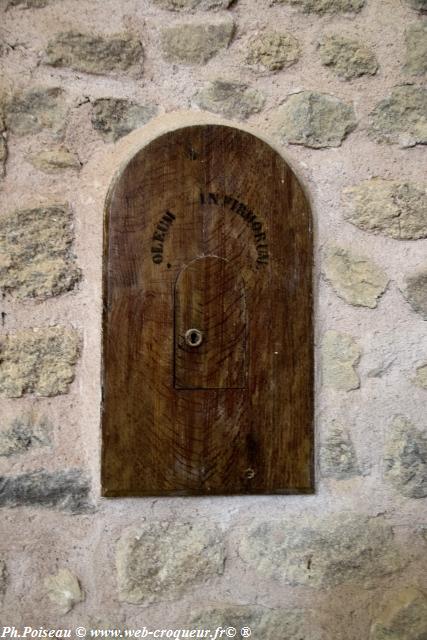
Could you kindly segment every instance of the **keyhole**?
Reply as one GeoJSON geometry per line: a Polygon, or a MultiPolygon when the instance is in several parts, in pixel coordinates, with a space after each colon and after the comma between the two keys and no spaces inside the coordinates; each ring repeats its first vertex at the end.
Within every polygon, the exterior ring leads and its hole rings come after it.
{"type": "Polygon", "coordinates": [[[197,329],[193,329],[186,330],[185,336],[185,340],[188,346],[192,347],[196,347],[200,345],[203,339],[203,337],[202,332],[197,329]]]}

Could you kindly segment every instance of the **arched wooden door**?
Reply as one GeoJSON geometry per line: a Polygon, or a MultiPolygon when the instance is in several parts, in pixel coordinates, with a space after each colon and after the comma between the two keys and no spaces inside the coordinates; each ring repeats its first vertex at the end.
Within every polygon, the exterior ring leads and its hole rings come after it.
{"type": "Polygon", "coordinates": [[[102,488],[104,496],[145,495],[197,495],[247,493],[305,493],[313,491],[312,230],[310,208],[298,180],[281,156],[263,141],[249,133],[228,126],[200,125],[165,133],[138,152],[126,166],[111,189],[105,224],[104,276],[102,450],[102,488]]]}

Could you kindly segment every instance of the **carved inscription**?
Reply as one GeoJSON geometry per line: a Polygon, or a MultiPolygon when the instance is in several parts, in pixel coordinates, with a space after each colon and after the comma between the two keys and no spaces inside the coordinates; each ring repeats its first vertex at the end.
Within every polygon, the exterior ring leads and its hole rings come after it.
{"type": "MultiPolygon", "coordinates": [[[[269,255],[268,250],[267,235],[263,223],[255,213],[249,209],[249,207],[232,196],[209,192],[208,194],[200,193],[200,205],[210,204],[225,207],[243,219],[252,232],[257,253],[257,266],[267,264],[269,255]]],[[[175,214],[168,210],[160,219],[155,228],[152,238],[152,244],[151,248],[152,260],[155,264],[161,264],[163,261],[163,252],[164,242],[171,226],[176,218],[175,214]]]]}
{"type": "Polygon", "coordinates": [[[214,204],[220,206],[226,207],[241,217],[246,223],[252,231],[257,252],[257,265],[268,264],[268,246],[266,233],[263,224],[255,213],[250,210],[246,205],[232,196],[215,193],[200,193],[200,200],[201,204],[214,204]]]}
{"type": "Polygon", "coordinates": [[[152,238],[152,248],[151,246],[152,259],[155,264],[160,264],[163,260],[163,247],[166,236],[173,222],[176,218],[175,214],[174,214],[168,210],[162,217],[157,224],[154,232],[152,238]]]}

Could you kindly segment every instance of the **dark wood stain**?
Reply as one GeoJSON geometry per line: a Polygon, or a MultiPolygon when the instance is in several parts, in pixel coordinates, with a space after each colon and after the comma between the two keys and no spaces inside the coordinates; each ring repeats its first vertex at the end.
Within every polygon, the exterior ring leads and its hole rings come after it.
{"type": "Polygon", "coordinates": [[[313,348],[312,325],[312,232],[310,208],[301,186],[283,159],[263,141],[246,132],[219,125],[190,126],[161,136],[137,153],[121,173],[110,192],[104,232],[104,270],[102,452],[102,495],[115,496],[312,493],[313,489],[313,348]],[[191,346],[184,337],[189,329],[199,329],[203,338],[199,346],[191,346]]]}

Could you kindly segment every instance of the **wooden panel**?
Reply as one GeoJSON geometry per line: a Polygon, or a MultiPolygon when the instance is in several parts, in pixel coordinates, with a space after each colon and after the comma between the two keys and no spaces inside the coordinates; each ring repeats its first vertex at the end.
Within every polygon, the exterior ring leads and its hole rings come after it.
{"type": "Polygon", "coordinates": [[[246,328],[244,287],[241,279],[231,263],[215,256],[207,256],[193,261],[179,274],[175,288],[175,388],[188,389],[244,388],[246,373],[245,334],[246,328]]]}
{"type": "Polygon", "coordinates": [[[105,228],[104,276],[102,450],[102,495],[199,495],[245,493],[305,493],[313,491],[313,356],[312,333],[312,238],[310,208],[298,181],[283,159],[265,143],[249,133],[218,125],[187,127],[161,136],[135,155],[113,185],[108,203],[105,228]],[[222,330],[203,345],[212,360],[194,357],[194,347],[176,355],[186,329],[215,326],[215,318],[234,342],[231,350],[228,339],[217,349],[222,330]],[[220,300],[216,309],[211,293],[220,300]],[[225,366],[220,366],[222,348],[225,366]]]}

